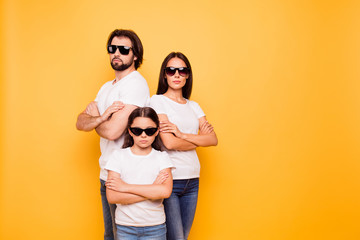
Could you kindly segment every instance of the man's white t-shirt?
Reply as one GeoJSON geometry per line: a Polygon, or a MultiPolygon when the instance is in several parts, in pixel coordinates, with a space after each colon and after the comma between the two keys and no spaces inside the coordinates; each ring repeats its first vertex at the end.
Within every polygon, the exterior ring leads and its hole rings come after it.
{"type": "MultiPolygon", "coordinates": [[[[199,119],[205,115],[201,108],[196,102],[188,100],[185,104],[180,104],[174,101],[163,95],[153,95],[150,100],[150,106],[159,114],[166,114],[170,122],[176,125],[181,132],[185,133],[194,134],[198,134],[199,126],[199,119]]],[[[168,153],[176,168],[173,173],[173,179],[183,179],[198,178],[200,175],[200,163],[197,154],[195,150],[183,151],[171,150],[167,150],[168,153]]]]}
{"type": "MultiPolygon", "coordinates": [[[[120,101],[126,104],[134,105],[139,107],[143,107],[148,105],[150,96],[148,86],[146,81],[139,72],[133,71],[119,81],[113,84],[114,80],[106,82],[99,91],[95,100],[97,103],[100,114],[102,115],[109,106],[113,104],[114,101],[120,101]]],[[[107,173],[104,169],[107,160],[107,156],[111,151],[113,149],[121,149],[124,141],[124,137],[122,134],[117,140],[113,141],[108,140],[104,138],[100,137],[100,143],[101,155],[99,160],[100,168],[100,179],[107,181],[107,173]]]]}
{"type": "MultiPolygon", "coordinates": [[[[110,154],[109,159],[105,167],[106,170],[110,170],[119,173],[122,180],[129,184],[136,184],[143,185],[152,184],[161,170],[174,167],[167,153],[158,151],[154,149],[147,155],[135,155],[129,147],[128,148],[115,150],[110,154]]],[[[128,226],[153,226],[161,224],[165,222],[165,214],[163,204],[162,205],[163,199],[157,200],[146,200],[141,202],[125,205],[117,204],[115,215],[115,220],[116,224],[128,226]]]]}

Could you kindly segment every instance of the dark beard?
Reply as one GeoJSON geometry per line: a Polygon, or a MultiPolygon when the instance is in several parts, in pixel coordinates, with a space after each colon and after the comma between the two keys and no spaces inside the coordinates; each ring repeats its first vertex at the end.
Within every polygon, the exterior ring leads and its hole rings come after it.
{"type": "Polygon", "coordinates": [[[122,60],[121,59],[119,60],[123,63],[120,65],[119,63],[113,63],[113,61],[111,61],[111,65],[114,70],[117,71],[123,71],[127,69],[132,65],[134,58],[132,58],[130,62],[132,63],[126,64],[122,62],[122,60]]]}

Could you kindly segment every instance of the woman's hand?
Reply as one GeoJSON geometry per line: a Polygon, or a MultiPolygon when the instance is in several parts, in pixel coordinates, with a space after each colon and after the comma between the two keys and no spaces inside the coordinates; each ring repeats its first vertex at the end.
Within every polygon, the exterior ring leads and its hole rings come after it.
{"type": "Polygon", "coordinates": [[[106,188],[108,188],[115,191],[122,192],[127,192],[127,185],[129,184],[125,183],[121,178],[118,178],[112,177],[108,179],[105,184],[106,188]]]}
{"type": "Polygon", "coordinates": [[[176,137],[181,138],[182,138],[183,134],[178,128],[176,125],[167,120],[164,120],[160,122],[160,132],[167,133],[173,133],[176,137]]]}
{"type": "Polygon", "coordinates": [[[199,133],[200,135],[212,133],[214,131],[213,127],[208,121],[204,121],[200,126],[200,130],[199,133]]]}
{"type": "Polygon", "coordinates": [[[108,107],[105,111],[102,116],[101,115],[103,121],[105,121],[109,119],[113,113],[114,113],[124,108],[125,106],[123,102],[119,101],[114,101],[113,104],[108,107]]]}
{"type": "Polygon", "coordinates": [[[169,175],[165,170],[161,170],[163,171],[160,171],[158,175],[157,176],[157,177],[153,183],[154,184],[162,184],[169,176],[169,175]]]}

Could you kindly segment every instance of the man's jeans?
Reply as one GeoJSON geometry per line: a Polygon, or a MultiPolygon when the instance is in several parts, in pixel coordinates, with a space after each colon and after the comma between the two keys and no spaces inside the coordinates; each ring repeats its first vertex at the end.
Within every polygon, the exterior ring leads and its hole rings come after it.
{"type": "Polygon", "coordinates": [[[170,197],[164,200],[164,204],[166,216],[167,236],[167,240],[184,240],[188,238],[195,214],[196,207],[197,203],[199,184],[199,178],[193,178],[195,179],[175,180],[173,182],[173,188],[172,193],[170,197]]]}
{"type": "Polygon", "coordinates": [[[115,218],[115,214],[116,204],[109,204],[107,200],[106,193],[105,181],[104,181],[100,179],[101,188],[100,188],[102,203],[103,210],[104,226],[105,230],[104,235],[104,240],[115,240],[116,232],[115,218]]]}

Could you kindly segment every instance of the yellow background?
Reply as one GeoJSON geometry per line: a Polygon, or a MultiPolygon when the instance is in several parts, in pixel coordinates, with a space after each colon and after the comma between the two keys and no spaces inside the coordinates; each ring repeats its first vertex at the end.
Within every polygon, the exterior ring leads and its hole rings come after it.
{"type": "Polygon", "coordinates": [[[133,29],[141,38],[145,51],[143,66],[139,70],[148,81],[151,94],[155,94],[161,62],[170,51],[181,51],[189,57],[194,73],[194,85],[192,99],[200,104],[215,128],[219,139],[219,146],[198,150],[202,166],[199,202],[190,240],[241,239],[249,240],[326,239],[360,239],[360,81],[360,1],[263,0],[181,1],[89,1],[1,0],[1,102],[1,178],[0,239],[9,240],[16,239],[102,239],[103,228],[98,176],[99,138],[94,132],[88,133],[75,130],[76,117],[95,96],[102,84],[114,77],[105,48],[108,34],[116,28],[133,29]]]}

